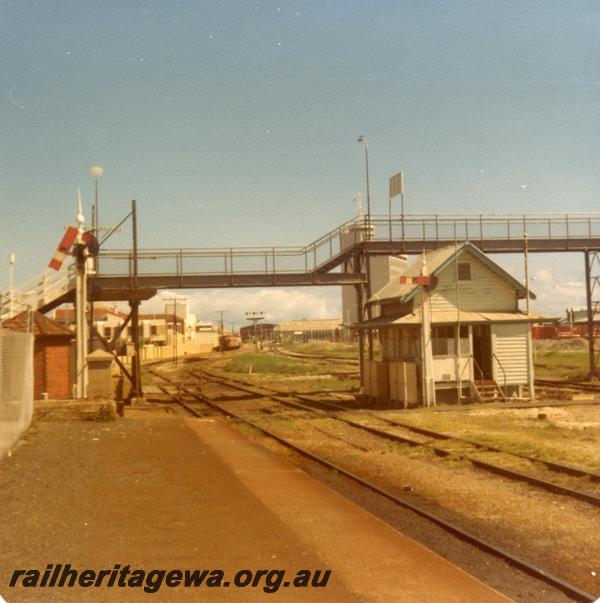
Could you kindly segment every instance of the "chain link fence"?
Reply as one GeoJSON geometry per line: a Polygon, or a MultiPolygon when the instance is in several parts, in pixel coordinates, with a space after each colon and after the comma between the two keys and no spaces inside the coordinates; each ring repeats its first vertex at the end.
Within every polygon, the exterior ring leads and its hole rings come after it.
{"type": "Polygon", "coordinates": [[[26,430],[30,424],[33,412],[33,373],[34,339],[33,333],[12,331],[0,328],[0,459],[9,452],[19,438],[26,430]]]}

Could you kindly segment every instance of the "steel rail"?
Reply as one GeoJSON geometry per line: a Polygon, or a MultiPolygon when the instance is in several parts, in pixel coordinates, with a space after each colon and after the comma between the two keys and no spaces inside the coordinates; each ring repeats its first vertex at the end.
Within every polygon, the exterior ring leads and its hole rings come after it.
{"type": "Polygon", "coordinates": [[[347,364],[358,365],[359,361],[355,359],[329,356],[323,356],[294,352],[287,350],[283,351],[279,346],[272,346],[268,351],[280,356],[294,358],[302,360],[319,360],[330,361],[336,364],[347,364]]]}
{"type": "MultiPolygon", "coordinates": [[[[600,497],[583,491],[571,488],[512,469],[505,468],[491,463],[474,458],[468,454],[444,449],[427,442],[421,442],[408,437],[393,433],[336,415],[332,415],[326,410],[312,407],[289,400],[289,396],[283,397],[282,393],[267,387],[255,386],[228,378],[212,374],[213,379],[228,387],[256,395],[272,399],[284,405],[323,413],[328,417],[383,438],[413,446],[417,446],[429,449],[441,457],[451,457],[467,461],[478,468],[538,487],[542,489],[574,498],[595,506],[600,507],[600,497]]],[[[348,411],[349,409],[337,405],[315,400],[300,394],[291,395],[312,404],[318,404],[338,410],[348,411]]],[[[600,476],[573,467],[563,466],[564,472],[580,471],[588,478],[600,480],[600,476]]],[[[368,414],[373,418],[386,422],[393,426],[410,429],[412,426],[368,414]]],[[[527,457],[499,449],[501,453],[523,458],[533,462],[546,463],[532,457],[527,457]]],[[[476,445],[467,440],[453,438],[465,444],[476,445]]],[[[205,376],[210,373],[203,369],[200,373],[205,376]]],[[[427,435],[432,435],[437,432],[430,431],[427,435]]],[[[451,435],[447,439],[453,439],[451,435]]]]}
{"type": "MultiPolygon", "coordinates": [[[[397,504],[432,522],[453,535],[470,544],[505,561],[522,571],[552,586],[577,601],[588,603],[595,601],[596,597],[545,570],[522,559],[503,549],[485,541],[469,532],[373,483],[309,450],[304,448],[236,413],[225,408],[198,392],[191,390],[187,387],[181,387],[189,394],[222,414],[248,425],[288,448],[342,475],[397,504]]],[[[185,407],[195,416],[201,416],[188,405],[168,394],[185,407]]],[[[151,370],[152,374],[176,385],[176,381],[151,370]]]]}
{"type": "Polygon", "coordinates": [[[563,381],[557,381],[545,379],[535,379],[535,384],[545,387],[553,387],[559,389],[569,389],[593,392],[600,394],[600,385],[595,385],[591,383],[579,383],[581,382],[567,380],[563,381]]]}
{"type": "MultiPolygon", "coordinates": [[[[511,455],[526,460],[542,464],[556,471],[588,478],[594,481],[600,481],[600,475],[573,466],[556,463],[548,460],[511,451],[471,440],[450,435],[432,430],[411,425],[406,423],[375,415],[371,413],[364,413],[380,421],[438,439],[455,441],[471,445],[478,448],[511,455]]],[[[273,353],[288,357],[301,359],[342,360],[334,357],[321,356],[290,352],[284,352],[279,348],[270,348],[273,353]]],[[[600,392],[600,387],[592,384],[579,384],[575,382],[559,383],[558,386],[566,388],[570,387],[574,389],[581,385],[581,389],[600,392]]],[[[349,411],[349,409],[333,403],[322,401],[314,401],[324,406],[340,411],[349,411]]],[[[536,384],[545,385],[555,385],[554,381],[536,380],[536,384]]],[[[306,397],[305,400],[313,400],[306,397]]]]}

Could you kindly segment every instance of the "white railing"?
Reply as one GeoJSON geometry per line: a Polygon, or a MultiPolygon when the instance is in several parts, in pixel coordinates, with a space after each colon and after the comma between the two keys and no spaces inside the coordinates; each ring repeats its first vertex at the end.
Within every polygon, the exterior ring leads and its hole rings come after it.
{"type": "Polygon", "coordinates": [[[10,292],[4,292],[1,297],[0,304],[0,319],[5,320],[29,308],[35,311],[57,299],[66,293],[75,286],[75,265],[73,263],[64,267],[60,271],[48,270],[24,283],[10,292]]]}

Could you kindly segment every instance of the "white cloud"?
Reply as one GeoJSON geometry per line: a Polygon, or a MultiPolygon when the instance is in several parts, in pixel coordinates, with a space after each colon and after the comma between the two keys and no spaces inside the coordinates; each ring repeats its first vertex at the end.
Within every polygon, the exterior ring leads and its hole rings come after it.
{"type": "Polygon", "coordinates": [[[531,286],[537,297],[534,308],[540,312],[561,316],[565,313],[565,309],[569,307],[580,307],[585,305],[585,282],[574,280],[563,280],[555,274],[552,270],[544,269],[539,269],[533,276],[531,286]]]}
{"type": "Polygon", "coordinates": [[[246,323],[245,312],[264,311],[266,321],[276,323],[287,319],[341,318],[341,288],[334,287],[272,288],[260,289],[251,288],[243,289],[218,289],[162,291],[156,296],[142,305],[141,311],[145,313],[164,313],[164,297],[186,298],[189,303],[189,311],[195,314],[201,320],[216,322],[219,318],[219,310],[225,310],[224,321],[228,324],[242,325],[246,323]]]}

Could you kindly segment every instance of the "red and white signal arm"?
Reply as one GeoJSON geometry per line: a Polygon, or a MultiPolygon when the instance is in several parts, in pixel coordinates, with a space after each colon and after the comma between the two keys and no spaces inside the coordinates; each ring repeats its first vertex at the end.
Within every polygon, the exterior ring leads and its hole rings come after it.
{"type": "Polygon", "coordinates": [[[418,276],[400,276],[398,281],[402,284],[416,284],[426,286],[432,284],[432,276],[426,276],[420,275],[418,276]]]}
{"type": "Polygon", "coordinates": [[[67,255],[76,239],[78,233],[78,229],[74,227],[68,227],[66,232],[48,266],[53,269],[58,271],[61,267],[67,255]]]}

